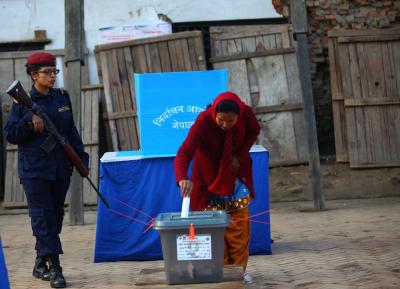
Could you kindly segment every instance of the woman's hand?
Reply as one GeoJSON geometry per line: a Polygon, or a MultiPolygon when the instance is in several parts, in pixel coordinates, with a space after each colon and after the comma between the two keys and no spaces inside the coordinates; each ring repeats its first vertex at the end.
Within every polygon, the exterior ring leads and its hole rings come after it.
{"type": "Polygon", "coordinates": [[[232,162],[232,168],[234,173],[235,171],[235,173],[239,170],[240,166],[240,163],[236,157],[233,157],[232,162]]]}
{"type": "Polygon", "coordinates": [[[44,124],[42,119],[38,116],[34,114],[32,116],[32,121],[33,129],[35,133],[42,133],[44,130],[44,124]]]}
{"type": "Polygon", "coordinates": [[[189,197],[193,189],[193,182],[190,180],[182,180],[178,182],[180,189],[182,197],[189,197]]]}

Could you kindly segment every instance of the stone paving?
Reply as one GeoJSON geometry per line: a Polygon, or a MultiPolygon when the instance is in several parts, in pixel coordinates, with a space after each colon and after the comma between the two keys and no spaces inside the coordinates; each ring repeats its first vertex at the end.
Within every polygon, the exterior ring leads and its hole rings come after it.
{"type": "MultiPolygon", "coordinates": [[[[335,288],[396,289],[400,288],[400,198],[381,198],[377,199],[326,201],[328,210],[321,212],[312,212],[312,202],[271,203],[271,207],[276,209],[271,215],[273,246],[273,256],[251,256],[248,271],[254,278],[254,283],[245,285],[240,282],[226,282],[219,284],[205,284],[170,286],[166,285],[146,286],[134,286],[141,269],[161,267],[163,261],[147,262],[129,262],[93,263],[93,253],[96,225],[96,211],[85,212],[86,226],[70,226],[66,223],[63,230],[62,237],[65,254],[61,258],[69,288],[123,289],[128,288],[252,288],[287,288],[304,289],[335,288]]],[[[34,254],[33,246],[34,240],[31,233],[29,217],[25,214],[18,215],[0,215],[0,230],[12,289],[31,289],[51,288],[47,282],[36,279],[31,276],[34,254]]]]}

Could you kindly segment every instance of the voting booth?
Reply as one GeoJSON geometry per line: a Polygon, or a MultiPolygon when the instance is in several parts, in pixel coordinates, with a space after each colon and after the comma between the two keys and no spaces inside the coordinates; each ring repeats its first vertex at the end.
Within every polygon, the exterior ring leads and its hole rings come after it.
{"type": "MultiPolygon", "coordinates": [[[[182,200],[175,178],[173,164],[175,155],[199,113],[206,109],[217,95],[228,90],[228,79],[227,70],[216,70],[214,71],[202,71],[138,74],[134,74],[135,89],[139,126],[140,150],[105,153],[100,162],[99,188],[110,204],[111,209],[107,209],[102,202],[98,202],[98,212],[94,262],[125,260],[155,260],[163,258],[159,234],[149,226],[159,213],[180,212],[182,200]]],[[[250,215],[257,215],[251,223],[252,232],[250,246],[250,254],[271,254],[269,215],[268,150],[259,146],[254,146],[251,152],[256,198],[250,205],[250,215]]]]}

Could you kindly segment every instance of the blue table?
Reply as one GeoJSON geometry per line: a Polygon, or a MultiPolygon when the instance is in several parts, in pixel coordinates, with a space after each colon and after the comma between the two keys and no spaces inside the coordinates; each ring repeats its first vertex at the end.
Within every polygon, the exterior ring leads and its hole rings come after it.
{"type": "Polygon", "coordinates": [[[0,239],[0,288],[3,289],[9,289],[9,285],[7,271],[5,260],[3,253],[2,246],[1,237],[0,239]]]}
{"type": "MultiPolygon", "coordinates": [[[[126,260],[155,260],[162,259],[162,253],[161,244],[158,232],[148,227],[148,223],[161,212],[177,212],[181,210],[182,199],[175,181],[173,165],[174,157],[150,158],[144,159],[134,155],[115,152],[107,153],[102,157],[100,167],[100,190],[109,202],[112,210],[107,209],[101,201],[99,201],[97,223],[94,260],[96,262],[126,260]]],[[[253,146],[251,153],[253,161],[253,169],[256,200],[251,203],[250,208],[251,215],[255,215],[269,210],[268,152],[262,146],[253,146]]],[[[271,254],[270,220],[269,213],[254,217],[255,222],[251,222],[251,229],[250,254],[271,254]]]]}

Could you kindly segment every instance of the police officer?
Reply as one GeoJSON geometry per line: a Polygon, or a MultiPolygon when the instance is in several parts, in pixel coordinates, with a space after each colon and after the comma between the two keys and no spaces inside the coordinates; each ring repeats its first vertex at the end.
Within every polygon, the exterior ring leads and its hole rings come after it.
{"type": "MultiPolygon", "coordinates": [[[[73,168],[72,164],[65,154],[61,146],[57,144],[48,153],[40,147],[48,136],[43,120],[23,105],[14,103],[5,127],[6,138],[10,143],[18,145],[18,169],[20,181],[24,188],[29,209],[33,234],[36,238],[36,250],[37,254],[33,270],[33,276],[49,281],[52,288],[66,288],[66,282],[60,265],[59,254],[63,253],[59,235],[61,231],[64,213],[64,204],[73,168]]],[[[53,88],[59,71],[56,67],[55,56],[49,53],[38,52],[30,55],[27,59],[26,70],[32,79],[33,85],[30,94],[32,101],[43,109],[57,128],[59,133],[64,136],[76,151],[84,164],[88,165],[88,154],[84,152],[82,140],[77,131],[73,118],[70,99],[68,93],[60,89],[53,88]]]]}

